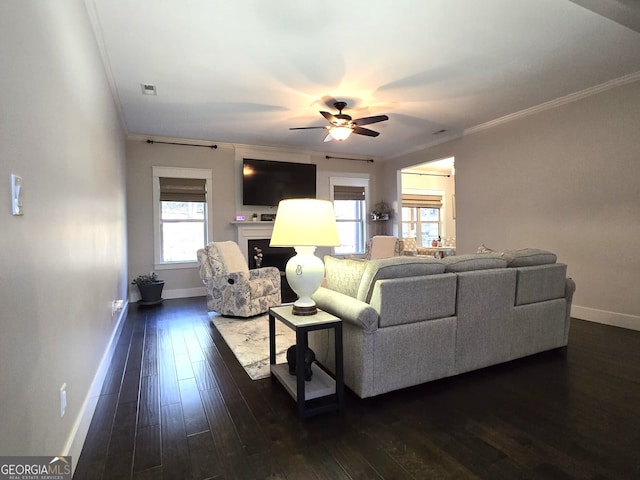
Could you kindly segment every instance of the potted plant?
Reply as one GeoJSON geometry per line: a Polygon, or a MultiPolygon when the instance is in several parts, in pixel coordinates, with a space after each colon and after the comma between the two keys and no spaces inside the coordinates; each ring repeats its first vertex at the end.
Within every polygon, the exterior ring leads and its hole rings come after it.
{"type": "Polygon", "coordinates": [[[141,299],[139,302],[140,305],[154,305],[162,302],[162,292],[164,285],[164,280],[160,280],[155,272],[150,272],[149,274],[137,276],[131,283],[137,285],[140,293],[141,299]]]}

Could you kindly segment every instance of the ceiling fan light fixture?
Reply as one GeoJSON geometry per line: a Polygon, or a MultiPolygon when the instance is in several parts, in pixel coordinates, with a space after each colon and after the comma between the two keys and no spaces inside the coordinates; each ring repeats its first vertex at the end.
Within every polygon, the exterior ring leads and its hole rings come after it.
{"type": "Polygon", "coordinates": [[[330,133],[331,135],[335,140],[342,141],[346,139],[351,135],[352,131],[352,129],[348,127],[344,126],[335,126],[330,129],[330,133]]]}

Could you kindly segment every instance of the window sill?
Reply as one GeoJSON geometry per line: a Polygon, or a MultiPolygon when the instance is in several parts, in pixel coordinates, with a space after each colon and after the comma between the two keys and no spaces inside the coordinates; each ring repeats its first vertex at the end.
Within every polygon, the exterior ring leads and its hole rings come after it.
{"type": "Polygon", "coordinates": [[[156,264],[154,266],[154,270],[167,270],[188,269],[192,269],[199,268],[199,263],[196,261],[192,261],[190,262],[172,262],[156,264]]]}

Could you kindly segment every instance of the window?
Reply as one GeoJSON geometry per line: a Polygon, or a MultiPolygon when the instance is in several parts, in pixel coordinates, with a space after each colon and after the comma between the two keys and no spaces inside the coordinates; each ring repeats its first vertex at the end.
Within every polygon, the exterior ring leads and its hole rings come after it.
{"type": "Polygon", "coordinates": [[[437,240],[441,235],[441,217],[442,197],[438,195],[402,194],[402,234],[403,238],[416,238],[418,246],[430,246],[432,240],[437,240]]]}
{"type": "Polygon", "coordinates": [[[158,167],[153,167],[154,187],[154,206],[155,258],[156,268],[160,265],[167,266],[171,265],[176,266],[197,262],[196,251],[208,243],[208,214],[207,187],[211,180],[210,170],[158,167]]]}
{"type": "Polygon", "coordinates": [[[332,198],[341,245],[334,248],[334,253],[339,255],[352,254],[361,254],[365,252],[368,178],[342,178],[332,177],[330,181],[332,198]]]}

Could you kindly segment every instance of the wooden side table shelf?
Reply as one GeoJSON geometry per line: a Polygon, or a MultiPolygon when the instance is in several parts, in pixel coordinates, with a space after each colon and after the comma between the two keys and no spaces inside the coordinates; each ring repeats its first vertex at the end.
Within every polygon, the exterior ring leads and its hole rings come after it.
{"type": "Polygon", "coordinates": [[[343,409],[344,402],[342,323],[341,319],[321,310],[314,315],[305,316],[293,315],[291,305],[270,308],[269,313],[270,366],[272,375],[279,381],[296,401],[299,418],[305,418],[321,413],[343,409]],[[276,364],[275,323],[276,319],[296,332],[296,364],[301,366],[304,362],[304,354],[308,346],[308,332],[323,329],[333,329],[335,338],[335,377],[331,376],[314,362],[312,366],[313,375],[311,381],[306,382],[304,376],[304,368],[297,368],[296,376],[291,375],[287,363],[276,364]]]}

